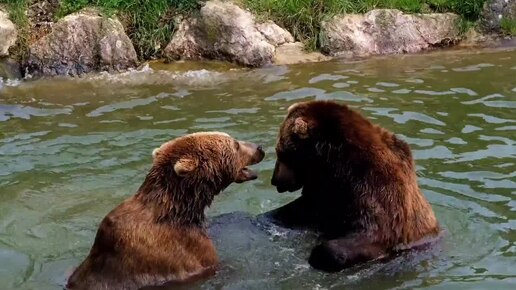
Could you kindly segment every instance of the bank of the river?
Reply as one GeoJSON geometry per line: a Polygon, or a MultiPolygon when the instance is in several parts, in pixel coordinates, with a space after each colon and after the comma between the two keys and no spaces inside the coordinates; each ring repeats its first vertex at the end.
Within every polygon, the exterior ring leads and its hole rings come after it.
{"type": "Polygon", "coordinates": [[[150,1],[134,0],[0,0],[0,59],[0,76],[28,76],[77,75],[98,71],[118,71],[136,67],[141,63],[151,59],[164,58],[170,61],[181,59],[213,59],[227,61],[250,67],[258,67],[275,63],[279,64],[327,60],[331,57],[351,57],[388,54],[411,53],[465,43],[470,46],[493,45],[497,39],[516,35],[516,0],[356,0],[352,1],[318,0],[235,0],[231,1],[163,0],[150,1]],[[10,58],[9,65],[5,65],[5,58],[10,58]]]}

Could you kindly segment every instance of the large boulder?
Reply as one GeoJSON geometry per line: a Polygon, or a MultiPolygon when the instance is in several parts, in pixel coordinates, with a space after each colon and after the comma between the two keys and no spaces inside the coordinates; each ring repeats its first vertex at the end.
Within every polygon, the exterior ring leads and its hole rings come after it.
{"type": "Polygon", "coordinates": [[[450,13],[442,14],[405,14],[399,10],[389,9],[377,9],[364,14],[354,14],[338,15],[329,20],[322,23],[321,40],[323,52],[335,56],[349,55],[356,56],[382,54],[413,53],[435,47],[446,46],[458,41],[460,37],[458,26],[459,16],[450,13]]]}
{"type": "Polygon", "coordinates": [[[137,66],[138,62],[135,50],[131,41],[124,31],[122,24],[116,19],[101,16],[97,10],[85,10],[80,12],[66,16],[52,26],[52,31],[31,45],[28,59],[25,65],[25,72],[33,76],[43,76],[66,75],[75,76],[90,72],[101,71],[119,71],[137,66]]]}
{"type": "Polygon", "coordinates": [[[487,0],[484,5],[481,20],[482,29],[486,32],[491,33],[498,33],[502,32],[501,26],[503,19],[516,23],[516,0],[487,0]]]}
{"type": "Polygon", "coordinates": [[[0,10],[0,57],[7,56],[9,48],[15,44],[17,37],[17,33],[15,25],[8,19],[8,14],[0,10]]]}
{"type": "Polygon", "coordinates": [[[331,57],[322,54],[322,53],[314,51],[310,52],[305,50],[304,44],[300,42],[296,42],[294,43],[286,43],[277,47],[275,56],[274,63],[280,65],[295,64],[302,63],[317,62],[326,61],[331,59],[331,57]]]}
{"type": "Polygon", "coordinates": [[[276,47],[285,43],[289,43],[295,41],[289,33],[272,22],[257,23],[251,13],[230,2],[218,1],[209,1],[202,7],[198,16],[186,19],[182,21],[172,39],[165,49],[164,54],[168,59],[214,59],[230,61],[246,66],[255,67],[262,66],[273,62],[276,47]]]}

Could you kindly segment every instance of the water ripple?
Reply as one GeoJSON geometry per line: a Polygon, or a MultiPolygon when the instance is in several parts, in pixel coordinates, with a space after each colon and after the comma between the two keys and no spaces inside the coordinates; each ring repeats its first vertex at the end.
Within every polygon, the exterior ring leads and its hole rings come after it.
{"type": "Polygon", "coordinates": [[[472,72],[479,71],[484,68],[489,68],[495,66],[494,64],[484,63],[480,63],[482,64],[477,64],[463,67],[455,68],[451,69],[454,71],[461,72],[472,72]]]}
{"type": "Polygon", "coordinates": [[[494,124],[511,123],[516,123],[516,120],[509,119],[505,119],[492,116],[484,114],[480,114],[468,114],[468,116],[477,117],[479,117],[485,120],[486,122],[494,124]]]}
{"type": "Polygon", "coordinates": [[[144,106],[155,102],[166,97],[173,96],[173,94],[160,93],[161,94],[147,98],[132,99],[128,101],[102,106],[86,114],[87,117],[98,117],[108,113],[123,109],[132,109],[139,106],[144,106]]]}
{"type": "Polygon", "coordinates": [[[302,99],[315,96],[316,97],[320,97],[324,95],[326,91],[321,89],[313,88],[301,88],[296,90],[281,92],[277,93],[269,97],[264,98],[267,101],[272,101],[283,100],[290,101],[302,99]]]}
{"type": "Polygon", "coordinates": [[[341,80],[349,78],[348,76],[339,75],[329,74],[321,74],[309,80],[308,83],[311,84],[317,83],[323,81],[334,81],[341,80]]]}
{"type": "Polygon", "coordinates": [[[416,121],[429,124],[441,126],[445,126],[445,123],[437,119],[422,113],[409,111],[398,113],[391,113],[399,110],[395,108],[373,108],[367,107],[369,108],[362,108],[365,110],[374,111],[373,115],[385,116],[393,119],[396,123],[405,124],[410,121],[416,121]]]}
{"type": "Polygon", "coordinates": [[[12,118],[18,118],[27,120],[34,116],[40,117],[60,115],[61,114],[71,114],[73,110],[72,108],[61,108],[57,109],[41,108],[37,108],[29,106],[15,105],[10,105],[0,104],[0,122],[9,120],[12,118]]]}

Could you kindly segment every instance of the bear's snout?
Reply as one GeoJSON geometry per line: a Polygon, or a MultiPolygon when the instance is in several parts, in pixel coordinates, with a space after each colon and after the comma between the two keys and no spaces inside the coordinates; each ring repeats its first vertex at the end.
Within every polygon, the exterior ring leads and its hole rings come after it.
{"type": "Polygon", "coordinates": [[[265,153],[262,146],[254,143],[242,141],[240,141],[241,147],[245,153],[249,156],[249,160],[247,165],[253,165],[258,163],[262,161],[265,155],[265,153]]]}
{"type": "Polygon", "coordinates": [[[252,164],[256,164],[262,161],[265,155],[265,153],[262,146],[260,145],[258,145],[256,149],[256,151],[253,157],[254,161],[253,159],[254,163],[252,164]]]}
{"type": "Polygon", "coordinates": [[[265,153],[262,146],[249,142],[242,141],[238,141],[240,145],[240,149],[239,149],[242,154],[241,159],[243,166],[238,172],[234,182],[241,183],[247,181],[256,179],[258,176],[256,172],[247,167],[248,166],[254,165],[260,162],[264,159],[265,153]]]}
{"type": "Polygon", "coordinates": [[[286,165],[280,161],[276,161],[274,172],[271,180],[271,184],[277,188],[277,191],[281,193],[287,191],[292,192],[297,190],[301,188],[302,184],[298,180],[293,170],[292,170],[286,165]]]}

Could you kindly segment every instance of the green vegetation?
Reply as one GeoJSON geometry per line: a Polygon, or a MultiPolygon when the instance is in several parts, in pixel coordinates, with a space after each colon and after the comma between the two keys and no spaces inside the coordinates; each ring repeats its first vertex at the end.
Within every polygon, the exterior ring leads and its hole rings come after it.
{"type": "Polygon", "coordinates": [[[105,13],[110,15],[117,13],[126,26],[127,31],[134,44],[138,54],[141,59],[147,59],[158,56],[170,39],[174,28],[173,17],[179,13],[189,13],[200,8],[197,0],[61,0],[58,16],[63,16],[77,11],[87,6],[96,6],[101,8],[105,13]]]}
{"type": "Polygon", "coordinates": [[[16,26],[18,31],[18,37],[16,45],[13,47],[11,49],[13,55],[20,60],[24,60],[28,53],[29,31],[29,21],[27,16],[25,12],[28,6],[28,0],[0,0],[0,4],[5,4],[8,10],[10,19],[16,26]]]}
{"type": "Polygon", "coordinates": [[[427,0],[423,2],[426,2],[430,7],[430,8],[437,12],[452,12],[457,14],[470,21],[478,19],[483,8],[484,2],[487,0],[427,0]]]}
{"type": "Polygon", "coordinates": [[[516,19],[502,18],[501,23],[501,29],[503,34],[510,36],[516,36],[516,19]]]}
{"type": "MultiPolygon", "coordinates": [[[[262,18],[271,19],[291,32],[296,39],[304,42],[310,50],[320,48],[319,38],[322,21],[336,14],[345,13],[363,13],[376,8],[392,8],[412,13],[429,12],[454,12],[462,16],[461,27],[465,29],[471,26],[479,17],[485,0],[233,0],[254,11],[262,18]]],[[[173,17],[178,14],[192,13],[198,10],[201,2],[206,0],[60,0],[56,17],[59,18],[79,10],[87,6],[97,6],[108,15],[117,15],[125,25],[129,36],[132,40],[140,58],[145,59],[157,57],[170,40],[174,27],[173,17]]],[[[10,17],[20,28],[20,39],[17,46],[14,50],[22,57],[27,50],[29,23],[25,12],[30,0],[0,0],[1,3],[7,4],[10,13],[10,17]]],[[[515,35],[516,20],[502,19],[502,28],[505,34],[515,35]]]]}
{"type": "Polygon", "coordinates": [[[28,24],[28,20],[25,11],[27,9],[28,1],[26,0],[0,0],[0,4],[5,4],[8,8],[11,21],[18,25],[24,25],[28,24]]]}
{"type": "Polygon", "coordinates": [[[60,0],[60,7],[58,12],[58,16],[61,17],[65,16],[69,14],[77,11],[89,5],[96,5],[98,1],[82,0],[60,0]]]}
{"type": "Polygon", "coordinates": [[[330,16],[352,10],[354,5],[351,1],[339,0],[248,0],[244,0],[247,7],[260,14],[275,21],[279,25],[290,31],[295,38],[304,42],[310,48],[315,49],[318,45],[318,37],[321,27],[321,21],[330,16]]]}
{"type": "Polygon", "coordinates": [[[305,42],[308,48],[313,49],[320,47],[319,38],[321,21],[339,13],[363,13],[376,8],[387,8],[398,9],[407,12],[417,13],[424,12],[453,12],[459,14],[467,23],[478,19],[484,3],[487,0],[243,0],[246,6],[250,8],[257,13],[273,20],[291,32],[295,38],[305,42]]]}

